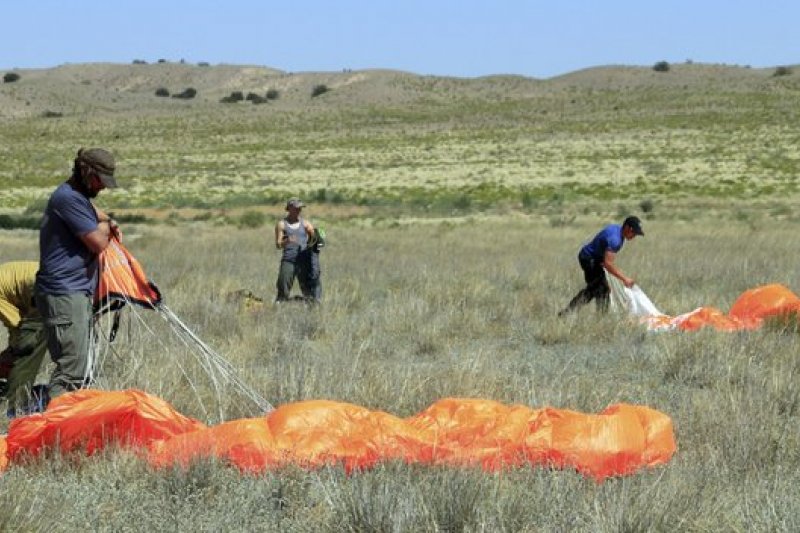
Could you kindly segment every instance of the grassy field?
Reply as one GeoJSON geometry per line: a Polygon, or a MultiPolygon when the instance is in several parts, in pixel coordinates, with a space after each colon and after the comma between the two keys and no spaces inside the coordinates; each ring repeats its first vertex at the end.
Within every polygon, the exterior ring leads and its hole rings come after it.
{"type": "MultiPolygon", "coordinates": [[[[581,219],[557,228],[534,217],[519,215],[388,224],[326,221],[331,242],[323,257],[325,303],[317,309],[267,305],[250,311],[226,295],[243,287],[271,301],[278,257],[271,247],[269,229],[216,229],[197,224],[187,227],[130,227],[128,243],[165,294],[167,304],[205,339],[239,367],[247,381],[274,404],[314,398],[335,398],[407,417],[445,396],[478,397],[538,407],[548,405],[594,413],[615,402],[646,404],[672,416],[680,449],[668,466],[597,484],[572,472],[534,468],[494,475],[472,470],[386,464],[350,477],[335,467],[311,472],[291,470],[249,478],[224,465],[203,463],[184,471],[154,472],[127,452],[111,451],[99,458],[56,457],[6,472],[0,504],[6,527],[25,529],[71,529],[91,522],[96,530],[235,529],[275,531],[474,530],[797,530],[800,509],[795,495],[800,461],[798,374],[800,335],[777,328],[738,334],[712,332],[651,334],[619,315],[597,316],[591,307],[565,321],[554,315],[582,284],[575,258],[576,246],[594,231],[599,221],[581,219]]],[[[646,221],[647,237],[626,244],[619,264],[635,277],[665,313],[679,313],[707,304],[726,310],[741,291],[762,283],[783,282],[797,291],[798,267],[790,250],[798,246],[796,222],[756,229],[741,221],[714,227],[670,221],[646,221]]],[[[102,383],[110,388],[137,386],[166,398],[185,414],[204,416],[174,364],[181,350],[167,335],[162,345],[135,329],[120,340],[120,356],[107,359],[102,383]]],[[[21,230],[5,236],[0,259],[35,257],[34,235],[21,230]]],[[[249,414],[240,400],[233,398],[224,408],[229,419],[249,414]]]]}
{"type": "MultiPolygon", "coordinates": [[[[71,159],[79,145],[103,145],[118,154],[121,189],[106,195],[105,203],[116,208],[240,208],[275,204],[290,194],[300,194],[319,203],[366,206],[382,212],[391,207],[422,213],[446,214],[503,207],[563,211],[565,203],[599,215],[615,214],[617,203],[670,203],[680,211],[686,200],[708,206],[769,200],[777,214],[793,216],[798,195],[800,83],[795,75],[776,78],[767,70],[684,65],[662,75],[647,69],[595,70],[551,80],[454,80],[370,73],[331,78],[332,91],[316,99],[291,93],[269,105],[226,105],[210,99],[165,104],[149,92],[131,92],[135,68],[126,83],[109,79],[108,96],[67,106],[63,117],[1,118],[0,209],[40,211],[42,200],[69,170],[71,159]]],[[[27,86],[0,85],[0,94],[56,103],[51,93],[71,88],[35,79],[27,86]]],[[[307,76],[265,78],[264,83],[313,83],[321,79],[307,76]]]]}
{"type": "MultiPolygon", "coordinates": [[[[349,477],[339,468],[276,471],[260,477],[245,476],[223,464],[202,463],[185,470],[155,471],[129,452],[111,449],[98,457],[59,457],[12,468],[0,478],[0,530],[94,530],[417,531],[800,531],[799,345],[799,333],[772,325],[754,333],[650,333],[619,315],[598,316],[591,307],[563,321],[555,315],[583,284],[575,256],[579,246],[604,224],[634,213],[643,217],[647,237],[627,243],[618,261],[664,312],[676,315],[706,304],[726,310],[743,290],[776,281],[800,293],[798,196],[800,87],[796,74],[775,79],[769,71],[683,64],[662,75],[647,69],[599,69],[545,81],[510,78],[459,80],[380,73],[307,76],[248,72],[233,85],[207,81],[197,102],[153,101],[151,83],[191,83],[182,77],[148,79],[103,78],[100,71],[69,69],[73,85],[63,91],[32,74],[0,87],[0,102],[17,102],[16,114],[0,115],[0,215],[14,217],[4,227],[35,225],[48,193],[66,176],[78,146],[103,145],[118,154],[121,190],[101,193],[98,203],[122,220],[127,243],[165,295],[168,306],[241,371],[244,378],[274,405],[306,399],[335,399],[407,417],[448,396],[477,397],[537,407],[550,406],[594,413],[617,401],[648,405],[673,417],[679,449],[667,466],[598,484],[573,472],[533,468],[488,475],[478,470],[384,464],[349,477]],[[271,305],[278,263],[271,230],[288,195],[304,197],[310,220],[327,228],[330,246],[323,252],[324,305],[314,308],[271,305]],[[284,96],[269,105],[218,104],[218,97],[241,87],[242,82],[280,88],[284,96]],[[228,295],[244,288],[267,302],[252,310],[228,295]],[[334,90],[311,101],[305,88],[323,81],[334,90]],[[65,111],[59,119],[24,112],[29,108],[65,111]]],[[[106,358],[99,384],[108,388],[139,387],[164,398],[186,415],[207,418],[200,404],[212,403],[210,385],[164,326],[143,314],[156,334],[124,326],[115,352],[106,358]],[[176,362],[184,363],[204,402],[191,391],[176,362]]],[[[37,259],[36,232],[29,229],[0,229],[0,261],[37,259]]],[[[251,415],[249,405],[232,395],[220,405],[227,419],[251,415]]]]}

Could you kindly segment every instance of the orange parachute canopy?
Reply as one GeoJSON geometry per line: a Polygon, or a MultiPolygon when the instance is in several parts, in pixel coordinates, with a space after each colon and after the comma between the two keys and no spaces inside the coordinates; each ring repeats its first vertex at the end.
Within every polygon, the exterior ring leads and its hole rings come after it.
{"type": "Polygon", "coordinates": [[[37,455],[44,448],[92,453],[109,443],[134,447],[148,446],[148,460],[155,466],[186,465],[196,459],[215,458],[232,463],[244,471],[257,472],[290,464],[309,467],[341,463],[348,471],[367,468],[380,461],[393,460],[424,464],[477,465],[492,471],[531,463],[560,468],[572,468],[600,480],[609,476],[630,474],[641,468],[667,463],[676,450],[671,418],[648,407],[617,404],[596,415],[552,408],[534,409],[519,405],[510,406],[489,400],[449,398],[438,401],[415,416],[404,418],[346,403],[322,400],[306,401],[284,405],[262,417],[236,420],[209,427],[181,415],[161,400],[136,390],[109,392],[83,390],[54,399],[47,412],[12,421],[7,439],[9,460],[13,463],[25,455],[37,455]]]}
{"type": "Polygon", "coordinates": [[[150,309],[161,303],[162,297],[157,287],[148,280],[141,265],[122,244],[116,235],[111,240],[108,247],[99,255],[100,272],[98,286],[95,292],[95,310],[102,310],[116,309],[127,303],[134,303],[150,309]]]}
{"type": "Polygon", "coordinates": [[[52,400],[45,412],[11,420],[7,437],[7,456],[12,462],[23,455],[36,456],[44,449],[56,449],[62,452],[81,451],[91,454],[101,449],[110,442],[125,446],[144,446],[154,440],[167,438],[179,434],[204,428],[202,423],[182,415],[161,399],[137,390],[119,391],[104,391],[85,389],[60,396],[52,400]]]}
{"type": "Polygon", "coordinates": [[[643,321],[647,324],[649,329],[678,329],[688,331],[692,331],[707,327],[722,331],[754,330],[762,327],[765,318],[784,316],[788,320],[790,316],[800,314],[800,298],[785,286],[778,284],[770,284],[751,289],[744,292],[738,297],[727,314],[714,307],[701,307],[690,312],[676,316],[661,315],[644,317],[643,321]]]}
{"type": "Polygon", "coordinates": [[[729,312],[730,317],[744,321],[753,320],[758,322],[766,318],[800,312],[800,298],[785,286],[778,284],[771,284],[754,288],[742,293],[732,306],[729,312]]]}

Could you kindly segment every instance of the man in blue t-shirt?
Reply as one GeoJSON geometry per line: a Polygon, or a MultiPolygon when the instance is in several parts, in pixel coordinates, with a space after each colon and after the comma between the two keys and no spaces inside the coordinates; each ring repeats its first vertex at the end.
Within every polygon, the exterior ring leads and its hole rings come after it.
{"type": "Polygon", "coordinates": [[[609,308],[610,290],[605,275],[606,271],[617,278],[628,288],[632,287],[635,283],[633,279],[625,275],[615,264],[616,255],[622,248],[625,240],[632,240],[638,235],[644,236],[639,217],[629,216],[624,221],[622,225],[614,224],[607,225],[589,242],[582,247],[578,255],[578,261],[584,273],[586,285],[571,301],[565,309],[559,312],[559,317],[572,312],[595,299],[598,311],[605,312],[609,308]]]}
{"type": "Polygon", "coordinates": [[[75,159],[71,177],[53,192],[45,209],[40,232],[40,259],[35,288],[35,300],[46,329],[48,348],[55,366],[49,384],[50,397],[87,386],[90,373],[90,345],[93,295],[98,281],[98,256],[108,245],[117,228],[113,220],[90,202],[102,189],[118,186],[114,177],[115,163],[112,154],[102,148],[80,149],[75,159]]]}

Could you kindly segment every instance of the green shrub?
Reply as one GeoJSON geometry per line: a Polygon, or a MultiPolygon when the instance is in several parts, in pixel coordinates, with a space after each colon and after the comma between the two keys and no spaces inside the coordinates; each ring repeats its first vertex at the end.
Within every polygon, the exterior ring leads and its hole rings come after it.
{"type": "Polygon", "coordinates": [[[170,94],[169,90],[163,87],[161,87],[156,89],[155,94],[156,96],[161,97],[168,97],[171,95],[170,94]]]}
{"type": "Polygon", "coordinates": [[[280,94],[278,90],[273,88],[269,88],[271,89],[267,90],[266,95],[265,95],[268,100],[275,100],[279,98],[280,94]]]}
{"type": "Polygon", "coordinates": [[[331,90],[325,85],[323,84],[318,84],[313,87],[311,94],[312,98],[323,94],[331,90]]]}
{"type": "Polygon", "coordinates": [[[778,66],[775,70],[773,74],[774,77],[786,76],[791,74],[792,72],[790,68],[785,66],[778,66]]]}
{"type": "Polygon", "coordinates": [[[651,213],[655,207],[652,199],[646,198],[641,201],[639,205],[640,208],[643,213],[651,213]]]}
{"type": "Polygon", "coordinates": [[[534,194],[530,190],[526,190],[522,192],[521,199],[522,207],[525,209],[530,209],[536,207],[537,203],[537,200],[534,194]]]}
{"type": "Polygon", "coordinates": [[[670,64],[666,61],[659,61],[654,64],[653,69],[654,71],[659,72],[668,72],[670,69],[670,64]]]}
{"type": "Polygon", "coordinates": [[[41,216],[21,216],[0,214],[0,229],[39,229],[41,220],[41,216]]]}
{"type": "Polygon", "coordinates": [[[207,62],[203,61],[202,62],[198,62],[198,66],[201,67],[208,67],[211,65],[207,62]]]}
{"type": "Polygon", "coordinates": [[[173,98],[186,99],[191,99],[195,97],[197,93],[196,89],[190,87],[186,89],[182,92],[177,94],[172,95],[173,98]]]}
{"type": "Polygon", "coordinates": [[[47,110],[42,113],[42,117],[47,118],[58,118],[63,117],[63,113],[55,111],[47,110]]]}
{"type": "Polygon", "coordinates": [[[249,100],[254,104],[260,104],[267,103],[268,99],[259,95],[255,95],[254,97],[249,100]]]}
{"type": "Polygon", "coordinates": [[[132,62],[132,64],[137,65],[146,65],[147,63],[147,61],[140,59],[134,59],[132,62]]]}
{"type": "Polygon", "coordinates": [[[226,103],[235,103],[243,100],[245,95],[240,91],[234,91],[228,96],[222,98],[219,102],[226,103]]]}
{"type": "Polygon", "coordinates": [[[18,81],[21,77],[18,73],[13,72],[9,72],[4,75],[3,79],[4,83],[10,83],[18,81]]]}

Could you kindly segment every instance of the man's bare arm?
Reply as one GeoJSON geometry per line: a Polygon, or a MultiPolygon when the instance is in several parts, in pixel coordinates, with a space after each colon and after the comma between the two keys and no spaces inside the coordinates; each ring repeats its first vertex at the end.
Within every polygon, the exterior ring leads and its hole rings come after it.
{"type": "Polygon", "coordinates": [[[620,280],[628,288],[632,287],[635,283],[633,279],[626,276],[614,263],[616,257],[616,253],[610,251],[606,251],[604,257],[603,265],[605,270],[620,280]]]}

